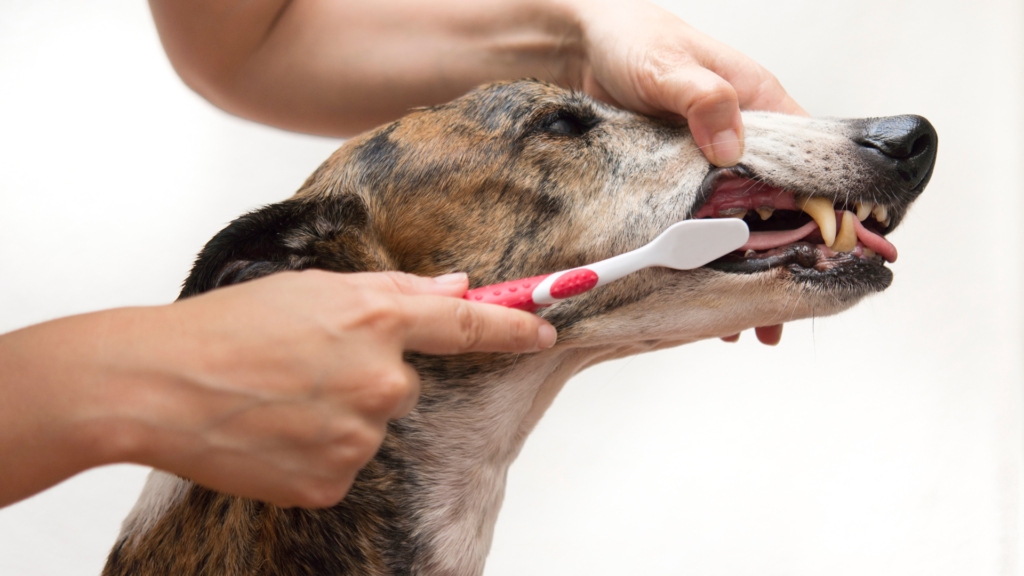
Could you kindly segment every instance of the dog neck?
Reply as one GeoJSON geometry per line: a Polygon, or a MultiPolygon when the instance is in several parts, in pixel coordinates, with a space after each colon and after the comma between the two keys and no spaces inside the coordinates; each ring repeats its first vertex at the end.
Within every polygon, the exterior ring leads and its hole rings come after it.
{"type": "MultiPolygon", "coordinates": [[[[104,575],[136,574],[136,567],[152,561],[166,566],[167,573],[192,573],[196,565],[228,562],[237,551],[224,542],[245,542],[246,557],[261,558],[268,572],[285,571],[299,551],[323,572],[379,574],[401,573],[470,575],[482,573],[504,493],[507,472],[530,433],[568,379],[581,370],[597,362],[650,350],[657,343],[647,342],[642,345],[579,347],[562,344],[551,350],[519,358],[497,359],[500,368],[485,370],[496,358],[424,357],[410,359],[423,375],[422,401],[410,415],[392,424],[379,454],[360,474],[347,497],[335,508],[323,510],[285,510],[213,492],[167,473],[153,472],[139,502],[127,519],[104,575]],[[310,535],[331,534],[329,539],[310,535]],[[312,532],[298,529],[314,527],[312,532]]],[[[225,574],[247,573],[244,565],[225,574]]]]}
{"type": "MultiPolygon", "coordinates": [[[[421,408],[402,421],[427,445],[435,447],[414,465],[423,490],[416,497],[419,514],[415,533],[427,552],[420,565],[424,574],[478,574],[482,572],[503,498],[508,469],[519,453],[527,437],[568,379],[586,367],[601,361],[645,351],[631,347],[567,348],[519,358],[511,368],[481,377],[468,386],[461,382],[456,388],[473,391],[458,399],[451,398],[451,387],[445,386],[446,406],[442,409],[421,408]]],[[[424,390],[428,390],[432,383],[425,383],[424,390]]]]}

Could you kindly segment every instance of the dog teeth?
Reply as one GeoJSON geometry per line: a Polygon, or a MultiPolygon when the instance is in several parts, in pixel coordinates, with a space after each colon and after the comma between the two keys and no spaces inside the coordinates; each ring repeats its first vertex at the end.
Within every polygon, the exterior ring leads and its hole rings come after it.
{"type": "Polygon", "coordinates": [[[854,223],[855,215],[849,211],[844,211],[840,228],[834,242],[831,247],[834,251],[847,253],[852,252],[855,247],[858,240],[854,223]]]}
{"type": "Polygon", "coordinates": [[[770,218],[774,211],[774,208],[769,206],[762,206],[756,209],[756,211],[762,220],[766,220],[770,218]]]}
{"type": "Polygon", "coordinates": [[[858,220],[862,222],[866,220],[869,215],[871,215],[874,206],[874,202],[859,202],[859,201],[855,203],[856,215],[858,220]]]}
{"type": "Polygon", "coordinates": [[[833,205],[829,200],[820,197],[808,198],[797,197],[796,200],[796,206],[813,218],[818,225],[826,246],[832,247],[836,238],[836,223],[835,210],[833,205]]]}
{"type": "Polygon", "coordinates": [[[872,210],[872,213],[875,217],[878,222],[882,222],[883,224],[888,225],[888,221],[889,219],[886,207],[880,204],[876,204],[872,210]]]}
{"type": "Polygon", "coordinates": [[[756,251],[752,250],[753,249],[749,249],[744,253],[744,257],[748,258],[756,256],[756,251]]]}
{"type": "Polygon", "coordinates": [[[873,258],[876,254],[874,251],[869,248],[865,247],[863,249],[863,254],[868,258],[873,258]]]}
{"type": "Polygon", "coordinates": [[[745,217],[747,213],[747,209],[740,207],[735,208],[723,209],[718,211],[719,217],[730,217],[737,218],[741,219],[745,217]]]}

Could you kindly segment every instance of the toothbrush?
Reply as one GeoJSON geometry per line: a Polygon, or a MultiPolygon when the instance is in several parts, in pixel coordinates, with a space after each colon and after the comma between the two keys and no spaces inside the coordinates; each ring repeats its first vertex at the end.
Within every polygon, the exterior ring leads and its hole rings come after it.
{"type": "Polygon", "coordinates": [[[732,218],[716,219],[686,220],[672,225],[650,243],[633,251],[585,266],[533,277],[485,286],[470,290],[464,295],[465,299],[476,302],[496,304],[531,312],[606,284],[646,267],[660,266],[683,270],[697,268],[743,246],[749,238],[749,230],[744,220],[732,218]]]}

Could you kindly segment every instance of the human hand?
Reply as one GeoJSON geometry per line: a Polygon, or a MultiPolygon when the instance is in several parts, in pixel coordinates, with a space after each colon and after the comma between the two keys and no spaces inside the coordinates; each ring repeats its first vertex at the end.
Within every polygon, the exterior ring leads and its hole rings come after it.
{"type": "Polygon", "coordinates": [[[405,416],[418,401],[419,377],[402,359],[406,350],[435,354],[452,354],[477,351],[534,352],[554,344],[554,328],[537,316],[504,308],[474,304],[459,298],[469,286],[464,273],[434,280],[400,273],[336,274],[308,271],[280,274],[181,301],[167,308],[167,325],[175,328],[169,339],[177,348],[165,357],[189,359],[174,369],[175,378],[163,387],[163,406],[149,406],[150,421],[144,423],[155,439],[145,443],[138,460],[174,472],[221,491],[266,500],[281,506],[321,507],[337,503],[347,491],[359,469],[375,454],[385,435],[388,421],[405,416]]]}
{"type": "MultiPolygon", "coordinates": [[[[774,75],[743,54],[699,32],[671,13],[644,1],[598,3],[588,0],[574,4],[581,21],[584,52],[582,89],[600,100],[651,115],[676,115],[687,119],[693,137],[710,162],[719,166],[730,166],[738,163],[743,151],[743,128],[740,110],[744,109],[808,115],[786,92],[774,75]]],[[[782,328],[781,324],[755,328],[758,341],[773,346],[781,341],[782,328]]],[[[727,342],[738,342],[739,333],[722,339],[727,342]]]]}
{"type": "Polygon", "coordinates": [[[9,473],[0,485],[0,506],[21,499],[94,465],[128,461],[164,469],[222,492],[264,500],[280,506],[331,506],[345,495],[359,469],[377,452],[389,421],[407,415],[419,397],[419,378],[403,360],[405,350],[444,355],[478,351],[533,352],[552,346],[556,332],[545,320],[525,312],[461,300],[469,284],[464,273],[433,279],[398,273],[335,274],[319,271],[283,273],[210,292],[165,306],[111,310],[61,319],[0,337],[0,423],[0,456],[9,473]]]}
{"type": "Polygon", "coordinates": [[[582,26],[583,58],[581,77],[582,90],[601,100],[646,114],[685,117],[696,142],[712,164],[730,167],[738,162],[743,150],[743,128],[740,109],[808,115],[785,91],[775,76],[743,54],[699,32],[668,11],[642,0],[605,2],[579,0],[572,3],[582,26]]]}

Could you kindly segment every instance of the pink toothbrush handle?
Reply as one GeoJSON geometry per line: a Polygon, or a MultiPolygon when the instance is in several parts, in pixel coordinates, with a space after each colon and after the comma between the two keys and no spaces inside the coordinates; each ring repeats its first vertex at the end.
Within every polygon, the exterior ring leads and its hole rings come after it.
{"type": "Polygon", "coordinates": [[[533,301],[532,293],[540,283],[551,274],[549,274],[485,286],[470,290],[464,295],[464,299],[476,302],[495,304],[531,312],[541,307],[533,301]]]}
{"type": "Polygon", "coordinates": [[[469,291],[464,295],[465,299],[476,302],[496,304],[531,312],[560,300],[583,293],[595,287],[598,281],[598,275],[591,270],[584,268],[576,269],[480,287],[469,291]],[[557,275],[553,282],[538,294],[537,290],[548,277],[557,275]]]}

